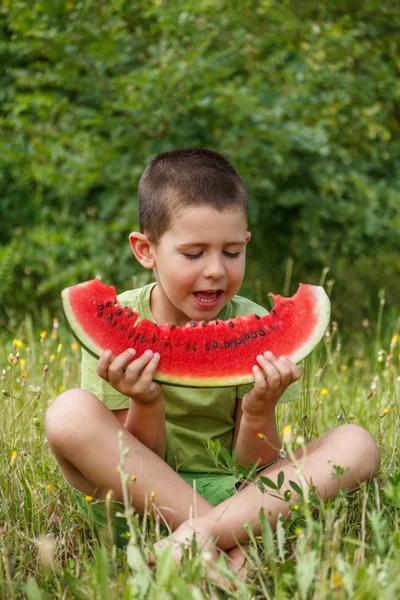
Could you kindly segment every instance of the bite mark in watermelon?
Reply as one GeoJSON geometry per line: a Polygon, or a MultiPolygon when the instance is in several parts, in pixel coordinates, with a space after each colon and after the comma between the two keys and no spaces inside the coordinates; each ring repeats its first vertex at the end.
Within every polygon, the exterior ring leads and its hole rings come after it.
{"type": "Polygon", "coordinates": [[[64,311],[72,333],[83,347],[97,358],[105,350],[111,350],[114,357],[131,347],[136,349],[135,360],[147,349],[160,353],[160,360],[154,379],[159,382],[196,387],[218,387],[239,385],[255,381],[251,368],[256,364],[256,356],[268,350],[276,356],[285,356],[297,363],[308,355],[321,339],[329,323],[330,311],[330,302],[323,287],[301,284],[295,295],[289,298],[272,294],[274,307],[269,314],[261,317],[256,315],[239,316],[227,321],[191,321],[184,328],[168,324],[157,325],[146,319],[137,322],[140,315],[128,307],[121,306],[118,302],[115,287],[107,285],[98,280],[92,280],[64,289],[62,293],[64,311]]]}

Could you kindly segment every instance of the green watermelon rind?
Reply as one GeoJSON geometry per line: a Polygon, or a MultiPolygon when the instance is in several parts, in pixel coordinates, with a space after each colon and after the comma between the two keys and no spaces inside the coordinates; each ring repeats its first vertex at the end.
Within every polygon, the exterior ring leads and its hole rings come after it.
{"type": "MultiPolygon", "coordinates": [[[[323,287],[321,286],[307,286],[313,289],[315,298],[314,309],[318,317],[317,323],[307,341],[301,346],[291,355],[286,357],[296,364],[307,357],[321,340],[328,326],[330,317],[330,301],[323,287]]],[[[168,384],[183,387],[230,387],[252,383],[254,382],[254,377],[252,373],[244,375],[234,375],[227,377],[213,377],[203,378],[171,375],[156,372],[154,376],[154,380],[160,383],[168,384]]],[[[103,351],[102,347],[97,346],[90,337],[84,333],[77,323],[69,302],[69,287],[62,291],[63,306],[69,329],[74,337],[84,350],[97,359],[103,351]]]]}

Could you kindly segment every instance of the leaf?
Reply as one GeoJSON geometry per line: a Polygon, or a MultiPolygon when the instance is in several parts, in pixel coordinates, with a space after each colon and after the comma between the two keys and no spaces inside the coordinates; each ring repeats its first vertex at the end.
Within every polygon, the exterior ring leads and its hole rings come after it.
{"type": "Polygon", "coordinates": [[[282,562],[284,562],[285,558],[286,551],[284,546],[285,544],[285,531],[283,523],[283,519],[280,515],[277,522],[276,531],[277,540],[279,556],[282,562]]]}
{"type": "Polygon", "coordinates": [[[30,576],[27,582],[24,587],[28,600],[43,600],[44,597],[38,585],[35,580],[31,577],[30,576]]]}
{"type": "Polygon", "coordinates": [[[259,514],[261,525],[261,533],[263,548],[267,556],[275,556],[275,546],[273,532],[268,520],[266,518],[263,510],[260,510],[259,514]]]}
{"type": "Polygon", "coordinates": [[[285,472],[281,471],[278,473],[277,484],[277,488],[279,491],[284,482],[284,473],[285,472]]]}
{"type": "Polygon", "coordinates": [[[260,479],[264,485],[272,489],[277,490],[278,488],[276,484],[270,479],[269,478],[264,476],[260,476],[259,480],[260,479]]]}
{"type": "Polygon", "coordinates": [[[300,559],[299,559],[296,565],[296,572],[297,580],[300,592],[302,598],[306,598],[310,587],[312,583],[314,578],[317,565],[317,553],[313,550],[308,552],[300,559]]]}
{"type": "Polygon", "coordinates": [[[301,497],[303,496],[303,492],[299,485],[297,483],[290,480],[289,479],[289,484],[296,493],[301,497]]]}

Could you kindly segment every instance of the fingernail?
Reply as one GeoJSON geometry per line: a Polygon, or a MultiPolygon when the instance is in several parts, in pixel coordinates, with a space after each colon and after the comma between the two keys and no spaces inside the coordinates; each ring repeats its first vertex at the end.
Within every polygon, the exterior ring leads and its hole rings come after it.
{"type": "Polygon", "coordinates": [[[128,351],[131,355],[132,353],[132,355],[136,353],[136,350],[133,348],[129,348],[128,351]]]}
{"type": "Polygon", "coordinates": [[[268,358],[272,358],[273,356],[272,352],[268,351],[264,352],[264,357],[268,358]]]}
{"type": "Polygon", "coordinates": [[[153,352],[150,350],[146,350],[144,354],[147,357],[149,357],[153,355],[153,352]]]}
{"type": "Polygon", "coordinates": [[[153,359],[154,358],[156,358],[158,360],[160,358],[160,354],[158,353],[154,353],[153,359]]]}

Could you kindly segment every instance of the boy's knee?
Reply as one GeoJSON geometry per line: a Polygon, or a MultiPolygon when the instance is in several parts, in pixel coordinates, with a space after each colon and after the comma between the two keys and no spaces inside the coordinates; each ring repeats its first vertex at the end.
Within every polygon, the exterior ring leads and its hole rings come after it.
{"type": "Polygon", "coordinates": [[[346,424],[341,426],[338,430],[343,438],[340,443],[346,444],[353,455],[359,458],[360,469],[365,468],[369,470],[371,475],[375,474],[379,470],[381,459],[379,449],[375,440],[371,434],[364,428],[355,424],[346,424]]]}
{"type": "Polygon", "coordinates": [[[91,410],[100,402],[92,393],[82,389],[72,389],[63,393],[55,399],[46,412],[45,417],[45,429],[47,439],[51,448],[55,449],[69,443],[72,436],[76,437],[82,427],[89,422],[91,410]]]}

